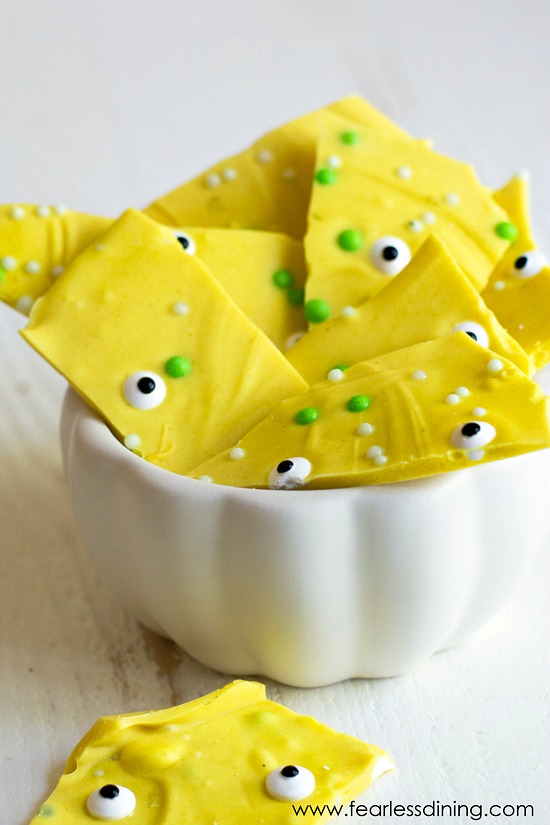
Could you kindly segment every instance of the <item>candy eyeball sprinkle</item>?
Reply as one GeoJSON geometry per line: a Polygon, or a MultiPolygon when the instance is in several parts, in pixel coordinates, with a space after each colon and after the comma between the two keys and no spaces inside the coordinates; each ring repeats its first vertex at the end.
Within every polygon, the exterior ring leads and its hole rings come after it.
{"type": "Polygon", "coordinates": [[[113,821],[122,819],[128,816],[134,812],[136,805],[136,798],[134,793],[129,789],[121,785],[107,784],[96,790],[87,798],[86,805],[88,811],[94,818],[105,821],[113,821]]]}
{"type": "Polygon", "coordinates": [[[538,250],[525,251],[515,259],[511,272],[514,278],[525,279],[538,275],[545,266],[548,266],[548,258],[538,250]]]}
{"type": "Polygon", "coordinates": [[[162,378],[153,372],[141,371],[131,375],[124,381],[123,388],[123,393],[126,400],[131,406],[137,409],[146,410],[154,409],[162,403],[166,395],[166,386],[162,378]]]}
{"type": "Polygon", "coordinates": [[[370,257],[373,264],[379,271],[388,276],[394,276],[400,273],[411,260],[411,251],[408,245],[400,238],[393,236],[383,236],[376,241],[371,248],[370,253],[370,257]]]}
{"type": "Polygon", "coordinates": [[[312,469],[311,463],[306,459],[302,457],[292,457],[281,461],[273,468],[269,474],[268,481],[270,489],[282,489],[289,490],[302,486],[312,469]]]}
{"type": "Polygon", "coordinates": [[[275,769],[269,773],[266,779],[266,789],[269,795],[277,800],[290,802],[303,800],[311,795],[315,788],[315,776],[306,768],[295,765],[287,765],[283,767],[275,769]]]}
{"type": "Polygon", "coordinates": [[[195,242],[191,236],[187,233],[180,230],[175,230],[174,235],[182,247],[185,252],[190,255],[195,255],[196,251],[196,246],[195,242]]]}
{"type": "Polygon", "coordinates": [[[487,422],[479,421],[470,421],[460,426],[454,430],[451,436],[451,442],[455,448],[467,450],[483,447],[490,443],[496,437],[496,430],[492,425],[487,422]]]}
{"type": "Polygon", "coordinates": [[[452,332],[463,331],[479,344],[485,348],[489,348],[489,337],[484,327],[478,323],[473,321],[466,321],[456,325],[452,332]]]}

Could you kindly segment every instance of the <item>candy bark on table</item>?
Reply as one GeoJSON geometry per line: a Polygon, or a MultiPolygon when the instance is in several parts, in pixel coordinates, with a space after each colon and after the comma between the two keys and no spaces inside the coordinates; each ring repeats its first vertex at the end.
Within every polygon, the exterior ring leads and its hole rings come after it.
{"type": "Polygon", "coordinates": [[[529,185],[525,176],[515,176],[500,190],[494,194],[494,199],[509,213],[512,239],[510,247],[496,266],[482,295],[487,305],[531,357],[536,367],[540,369],[550,361],[550,266],[547,258],[539,249],[534,239],[530,225],[529,204],[529,185]]]}
{"type": "MultiPolygon", "coordinates": [[[[264,230],[283,232],[299,239],[305,234],[307,212],[315,161],[315,148],[320,110],[298,118],[267,133],[245,151],[221,161],[195,178],[155,201],[144,212],[162,223],[176,225],[212,226],[264,230]]],[[[374,130],[389,136],[405,137],[406,133],[372,106],[358,96],[350,96],[329,105],[325,109],[343,115],[353,122],[361,123],[367,132],[374,130]]]]}
{"type": "Polygon", "coordinates": [[[198,259],[187,254],[171,230],[130,209],[91,247],[80,256],[35,307],[23,335],[107,421],[121,440],[143,457],[174,472],[184,472],[233,443],[281,399],[301,392],[308,386],[267,337],[241,312],[198,259]]]}
{"type": "Polygon", "coordinates": [[[387,285],[389,278],[401,271],[431,231],[436,231],[477,290],[485,285],[496,263],[507,247],[508,241],[498,235],[495,228],[509,218],[479,182],[470,166],[437,153],[418,141],[396,137],[377,131],[367,131],[361,126],[327,111],[321,117],[316,164],[305,242],[306,258],[310,272],[306,288],[306,300],[325,300],[333,316],[347,305],[356,305],[387,285]],[[326,159],[337,155],[341,163],[336,171],[327,167],[326,159]]]}
{"type": "Polygon", "coordinates": [[[547,399],[542,390],[512,363],[498,357],[472,340],[465,332],[459,332],[438,340],[422,343],[363,362],[345,371],[341,382],[323,381],[298,398],[285,400],[237,444],[243,455],[238,462],[231,460],[229,451],[204,463],[189,475],[198,478],[207,476],[216,483],[259,488],[331,488],[402,481],[456,470],[550,446],[550,433],[547,399]]]}
{"type": "MultiPolygon", "coordinates": [[[[332,369],[341,365],[347,367],[362,361],[421,342],[451,334],[459,327],[500,356],[507,358],[527,374],[533,373],[533,366],[523,350],[498,322],[436,235],[430,235],[403,271],[392,279],[385,288],[356,308],[311,329],[287,353],[288,359],[310,384],[324,380],[332,369]]],[[[337,370],[332,375],[333,380],[340,380],[341,376],[337,370]]]]}
{"type": "Polygon", "coordinates": [[[0,299],[27,315],[35,300],[46,292],[68,264],[113,222],[109,219],[72,211],[61,205],[54,206],[22,204],[0,205],[0,299]]]}
{"type": "Polygon", "coordinates": [[[101,718],[74,749],[56,789],[31,822],[36,825],[47,818],[54,825],[86,825],[98,819],[139,821],[140,825],[242,825],[248,821],[270,825],[290,825],[298,817],[291,803],[318,806],[318,812],[307,810],[299,817],[304,823],[325,822],[331,817],[321,806],[347,803],[393,766],[389,756],[379,748],[333,730],[310,717],[302,716],[266,698],[263,684],[238,680],[201,698],[173,708],[101,718]]]}

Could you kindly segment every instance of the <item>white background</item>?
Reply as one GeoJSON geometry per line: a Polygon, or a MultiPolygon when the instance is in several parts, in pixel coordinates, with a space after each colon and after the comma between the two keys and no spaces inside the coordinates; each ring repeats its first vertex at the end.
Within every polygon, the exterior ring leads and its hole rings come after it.
{"type": "MultiPolygon", "coordinates": [[[[485,184],[496,188],[520,168],[531,172],[533,221],[540,245],[550,250],[550,4],[544,0],[416,0],[279,0],[275,2],[164,0],[143,6],[129,0],[0,0],[0,202],[63,203],[77,210],[115,216],[128,206],[140,207],[227,154],[238,151],[268,128],[355,91],[362,94],[414,135],[434,138],[436,149],[473,163],[485,184]]],[[[24,825],[51,789],[70,749],[99,715],[162,706],[191,699],[228,681],[143,631],[117,605],[77,547],[61,471],[57,426],[64,383],[17,337],[18,315],[0,306],[0,821],[6,825],[24,825]]],[[[541,554],[506,610],[466,644],[437,656],[413,673],[394,680],[359,681],[308,691],[268,684],[268,696],[389,749],[399,768],[363,797],[369,802],[535,804],[537,824],[548,825],[550,808],[542,767],[548,756],[548,649],[543,640],[549,623],[547,554],[541,554]]],[[[451,823],[470,820],[445,817],[411,821],[451,823]]]]}

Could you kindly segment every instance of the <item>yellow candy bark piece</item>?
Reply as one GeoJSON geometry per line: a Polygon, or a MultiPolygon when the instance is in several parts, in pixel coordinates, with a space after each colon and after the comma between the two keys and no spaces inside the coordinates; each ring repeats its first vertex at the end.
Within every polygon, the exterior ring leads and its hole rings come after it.
{"type": "Polygon", "coordinates": [[[81,254],[34,308],[24,336],[108,422],[121,441],[151,462],[176,472],[185,472],[235,441],[284,397],[301,392],[307,385],[276,347],[236,306],[197,258],[186,254],[173,232],[130,209],[91,247],[81,254]]]}
{"type": "Polygon", "coordinates": [[[46,820],[54,825],[87,825],[99,819],[130,821],[145,825],[243,825],[250,822],[266,825],[289,825],[298,819],[305,823],[326,822],[332,814],[322,806],[345,805],[385,772],[394,768],[389,756],[379,748],[333,730],[310,717],[300,715],[265,697],[265,686],[254,682],[236,681],[204,697],[173,708],[101,718],[82,739],[69,758],[58,785],[31,824],[36,825],[46,820]],[[267,789],[280,787],[290,798],[276,799],[267,789]],[[287,777],[270,775],[286,768],[287,777]],[[89,813],[89,809],[106,812],[103,817],[89,813]],[[295,812],[293,806],[302,806],[303,814],[295,812]],[[299,769],[294,777],[289,767],[299,769]]]}
{"type": "Polygon", "coordinates": [[[497,235],[495,227],[509,218],[478,181],[470,166],[436,153],[421,142],[393,137],[373,130],[367,131],[334,114],[323,113],[321,120],[317,152],[317,163],[309,211],[308,228],[305,240],[306,258],[310,272],[306,287],[306,300],[325,300],[334,316],[346,305],[355,306],[388,284],[390,278],[401,270],[431,231],[436,231],[460,266],[478,290],[484,287],[494,266],[509,244],[497,235]],[[331,174],[326,168],[326,158],[336,153],[340,156],[341,166],[331,174]],[[341,138],[353,128],[358,137],[355,143],[345,143],[341,138]]]}
{"type": "MultiPolygon", "coordinates": [[[[285,233],[299,239],[303,237],[306,227],[307,207],[311,190],[311,181],[314,167],[319,110],[292,121],[266,134],[245,151],[228,158],[154,202],[144,212],[160,222],[177,226],[181,225],[212,226],[251,229],[260,229],[285,233]]],[[[379,130],[386,135],[405,136],[402,130],[360,97],[350,96],[325,107],[363,125],[366,130],[379,130]]]]}
{"type": "Polygon", "coordinates": [[[505,208],[517,233],[510,246],[495,268],[487,286],[482,294],[486,304],[531,357],[538,370],[550,361],[550,268],[548,260],[539,250],[532,236],[529,214],[529,186],[525,177],[517,176],[494,195],[495,201],[505,208]]]}
{"type": "Polygon", "coordinates": [[[188,238],[197,255],[235,302],[248,316],[280,349],[284,349],[290,336],[306,329],[306,324],[303,309],[303,292],[305,280],[305,263],[302,243],[284,234],[249,230],[234,230],[215,228],[184,227],[182,241],[188,238]]]}
{"type": "Polygon", "coordinates": [[[243,457],[235,463],[226,451],[193,471],[191,477],[209,476],[216,483],[245,487],[271,488],[329,488],[402,481],[450,471],[550,446],[547,400],[541,389],[512,363],[496,356],[461,331],[444,338],[415,345],[351,367],[337,385],[329,381],[315,385],[306,395],[284,401],[237,444],[243,457]]]}
{"type": "Polygon", "coordinates": [[[112,223],[111,219],[71,211],[62,206],[19,205],[13,204],[0,206],[0,299],[27,315],[35,300],[46,292],[68,264],[102,232],[112,223]]]}
{"type": "MultiPolygon", "coordinates": [[[[533,373],[532,363],[520,346],[501,326],[437,237],[430,235],[403,271],[390,281],[388,286],[356,308],[311,329],[287,353],[288,359],[310,384],[324,380],[332,369],[340,365],[349,366],[404,347],[451,334],[459,327],[500,356],[506,357],[527,374],[533,373]]],[[[332,374],[333,380],[340,380],[341,374],[337,372],[332,374]]]]}

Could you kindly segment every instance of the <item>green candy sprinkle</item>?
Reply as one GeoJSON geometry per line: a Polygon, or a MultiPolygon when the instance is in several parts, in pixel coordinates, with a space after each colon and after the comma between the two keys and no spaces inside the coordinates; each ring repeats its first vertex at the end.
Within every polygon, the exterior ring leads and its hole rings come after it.
{"type": "Polygon", "coordinates": [[[343,371],[347,370],[349,367],[349,365],[339,364],[335,365],[330,369],[337,369],[343,371]]]}
{"type": "Polygon", "coordinates": [[[38,812],[38,816],[43,817],[53,817],[55,814],[55,808],[49,804],[43,804],[40,808],[38,812]]]}
{"type": "Polygon", "coordinates": [[[342,142],[347,145],[356,145],[361,142],[361,137],[359,133],[354,131],[345,131],[340,136],[342,142]]]}
{"type": "Polygon", "coordinates": [[[288,290],[287,296],[290,304],[294,306],[300,306],[304,304],[304,290],[299,288],[293,288],[288,290]]]}
{"type": "Polygon", "coordinates": [[[330,307],[328,303],[321,299],[312,299],[305,304],[305,313],[307,320],[313,323],[320,323],[326,321],[330,316],[330,307]]]}
{"type": "Polygon", "coordinates": [[[363,237],[359,231],[351,229],[343,230],[338,236],[337,239],[338,244],[343,251],[356,251],[362,246],[364,241],[363,237]]]}
{"type": "Polygon", "coordinates": [[[296,414],[295,419],[296,423],[303,426],[312,424],[319,416],[319,411],[315,408],[312,407],[308,408],[303,408],[296,414]]]}
{"type": "Polygon", "coordinates": [[[0,266],[0,284],[4,279],[5,275],[5,271],[1,265],[0,266]]]}
{"type": "Polygon", "coordinates": [[[370,404],[370,400],[368,396],[362,395],[354,395],[347,403],[347,407],[349,411],[354,412],[360,412],[366,410],[370,404]]]}
{"type": "Polygon", "coordinates": [[[319,183],[323,185],[331,185],[337,182],[338,178],[338,174],[335,170],[328,168],[322,168],[317,170],[314,176],[315,180],[319,183]]]}
{"type": "Polygon", "coordinates": [[[505,221],[500,223],[495,226],[495,232],[497,236],[503,239],[512,241],[516,239],[518,232],[518,230],[514,223],[509,222],[505,221]]]}
{"type": "Polygon", "coordinates": [[[190,359],[184,356],[173,356],[165,363],[165,371],[170,377],[177,378],[185,377],[190,373],[192,366],[190,359]]]}
{"type": "Polygon", "coordinates": [[[282,290],[286,290],[292,287],[294,283],[294,278],[293,274],[289,271],[285,269],[280,269],[275,272],[272,277],[272,281],[276,287],[282,290]]]}

